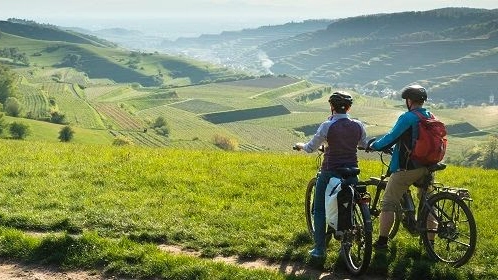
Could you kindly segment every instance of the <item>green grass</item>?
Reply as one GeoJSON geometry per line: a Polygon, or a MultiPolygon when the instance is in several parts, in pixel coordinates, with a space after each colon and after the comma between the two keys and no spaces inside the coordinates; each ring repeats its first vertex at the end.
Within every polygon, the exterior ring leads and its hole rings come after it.
{"type": "MultiPolygon", "coordinates": [[[[53,262],[57,264],[86,268],[95,267],[120,275],[149,277],[151,272],[146,269],[148,262],[161,265],[166,257],[149,244],[171,244],[199,251],[206,257],[220,255],[281,261],[286,260],[305,262],[312,241],[307,232],[303,212],[303,197],[307,182],[315,173],[314,158],[294,152],[284,154],[210,151],[204,150],[158,149],[135,147],[115,147],[104,145],[89,145],[0,140],[0,166],[0,225],[23,231],[64,231],[91,236],[90,247],[102,242],[103,249],[85,251],[80,239],[59,236],[46,246],[65,252],[72,248],[91,260],[98,260],[113,242],[125,242],[125,248],[117,248],[115,253],[99,262],[74,259],[53,262]],[[114,257],[122,268],[114,271],[114,257]]],[[[469,188],[474,200],[472,207],[478,226],[478,244],[476,252],[470,263],[457,270],[430,262],[415,238],[402,231],[393,244],[397,250],[384,262],[379,255],[374,261],[369,276],[393,276],[407,264],[405,272],[413,276],[423,272],[427,279],[456,279],[477,278],[490,279],[498,277],[498,271],[495,265],[498,255],[495,223],[485,221],[493,221],[498,205],[487,199],[498,181],[498,171],[451,167],[437,175],[437,180],[453,186],[469,188]]],[[[34,261],[44,259],[30,257],[38,246],[39,239],[32,240],[21,235],[14,238],[26,252],[22,254],[13,250],[1,254],[19,259],[34,261]]],[[[211,263],[188,257],[185,267],[196,267],[201,279],[209,279],[211,263]]],[[[378,176],[381,169],[379,161],[364,160],[360,162],[363,177],[378,176]]],[[[341,271],[341,266],[336,264],[338,244],[332,241],[326,266],[330,269],[341,271]]],[[[8,230],[0,232],[1,240],[5,240],[8,230]]],[[[171,269],[179,269],[177,262],[171,269]]]]}
{"type": "MultiPolygon", "coordinates": [[[[35,142],[41,142],[41,144],[46,142],[51,143],[59,142],[58,136],[60,131],[64,125],[55,124],[47,122],[28,119],[16,118],[5,116],[3,117],[7,123],[20,122],[28,125],[30,132],[24,141],[32,143],[35,142]]],[[[75,133],[73,139],[71,142],[79,144],[99,144],[110,145],[113,139],[112,135],[108,131],[101,129],[89,129],[76,126],[71,126],[75,133]]],[[[3,136],[8,138],[8,131],[4,131],[3,136]]]]}

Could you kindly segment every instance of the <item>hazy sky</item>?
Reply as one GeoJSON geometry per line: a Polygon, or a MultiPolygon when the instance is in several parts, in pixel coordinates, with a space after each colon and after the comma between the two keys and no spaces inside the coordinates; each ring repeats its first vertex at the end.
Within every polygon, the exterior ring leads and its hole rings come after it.
{"type": "Polygon", "coordinates": [[[47,23],[65,26],[80,26],[88,28],[117,27],[125,27],[130,28],[137,25],[140,30],[140,20],[174,20],[191,25],[195,22],[202,23],[224,22],[226,29],[233,29],[239,27],[255,27],[309,19],[334,19],[368,14],[410,11],[421,11],[445,7],[465,7],[494,9],[498,8],[498,0],[474,0],[460,1],[438,0],[375,0],[229,0],[0,0],[0,20],[11,18],[31,19],[41,23],[47,23]]]}

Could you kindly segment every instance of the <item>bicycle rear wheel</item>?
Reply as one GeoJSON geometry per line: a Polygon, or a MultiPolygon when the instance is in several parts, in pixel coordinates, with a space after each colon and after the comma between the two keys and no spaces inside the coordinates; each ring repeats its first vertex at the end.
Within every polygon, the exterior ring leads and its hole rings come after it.
{"type": "Polygon", "coordinates": [[[355,203],[353,210],[353,225],[352,229],[345,231],[341,243],[341,255],[349,272],[354,275],[359,275],[364,273],[369,266],[372,254],[372,222],[370,218],[370,213],[368,204],[359,204],[355,203]]]}
{"type": "Polygon", "coordinates": [[[477,232],[475,220],[469,207],[465,202],[454,194],[446,192],[440,192],[431,197],[428,201],[429,209],[424,209],[421,218],[421,223],[422,229],[426,229],[427,233],[422,234],[421,237],[429,256],[435,260],[445,262],[457,267],[461,266],[468,262],[472,256],[475,250],[477,239],[477,232]],[[434,214],[437,224],[434,221],[434,214]]]}
{"type": "MultiPolygon", "coordinates": [[[[309,181],[306,192],[305,197],[305,214],[308,232],[313,240],[314,232],[314,198],[316,182],[316,178],[314,178],[309,181]]],[[[332,237],[332,234],[327,225],[327,229],[325,237],[326,244],[328,245],[332,237]]]]}

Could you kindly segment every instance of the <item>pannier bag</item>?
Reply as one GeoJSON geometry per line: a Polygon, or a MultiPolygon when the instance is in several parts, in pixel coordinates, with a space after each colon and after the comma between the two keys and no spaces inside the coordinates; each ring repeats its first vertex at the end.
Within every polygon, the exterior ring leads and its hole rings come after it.
{"type": "Polygon", "coordinates": [[[335,177],[331,177],[326,188],[325,197],[325,201],[326,223],[335,230],[335,233],[350,229],[353,223],[352,219],[353,199],[354,191],[350,185],[342,185],[341,180],[335,177]]]}

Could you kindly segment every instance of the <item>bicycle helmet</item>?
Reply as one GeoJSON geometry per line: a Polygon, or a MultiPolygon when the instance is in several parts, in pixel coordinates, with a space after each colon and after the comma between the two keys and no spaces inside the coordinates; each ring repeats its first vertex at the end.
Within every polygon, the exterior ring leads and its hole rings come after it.
{"type": "Polygon", "coordinates": [[[353,101],[353,97],[349,94],[345,92],[341,91],[337,91],[339,92],[334,92],[329,98],[329,103],[337,110],[342,111],[346,111],[352,105],[353,101]]]}
{"type": "Polygon", "coordinates": [[[427,99],[427,93],[425,88],[419,85],[409,85],[403,89],[401,95],[403,99],[409,99],[415,101],[426,101],[427,99]]]}

